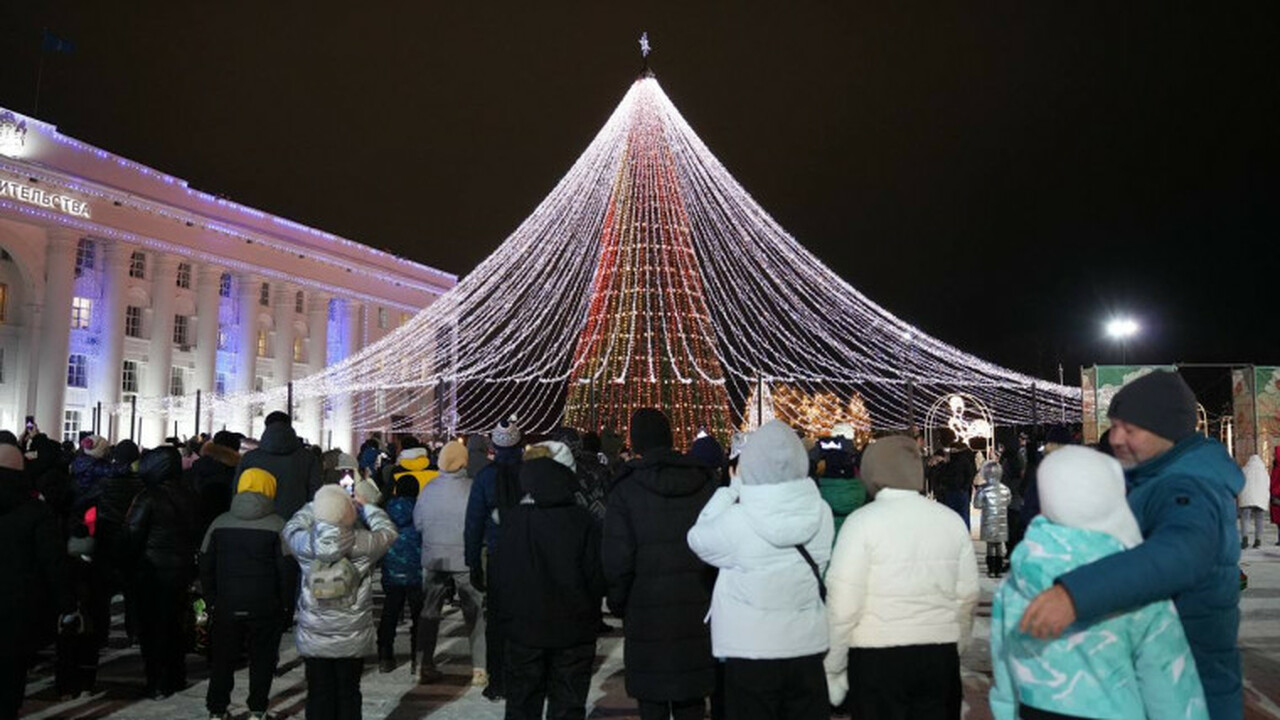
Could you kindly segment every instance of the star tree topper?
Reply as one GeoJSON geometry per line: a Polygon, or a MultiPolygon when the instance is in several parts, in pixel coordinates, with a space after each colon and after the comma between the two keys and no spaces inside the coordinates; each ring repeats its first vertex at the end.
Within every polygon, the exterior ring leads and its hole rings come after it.
{"type": "Polygon", "coordinates": [[[646,32],[642,32],[642,35],[639,41],[640,47],[641,47],[642,57],[646,58],[650,54],[651,48],[646,30],[646,32]]]}

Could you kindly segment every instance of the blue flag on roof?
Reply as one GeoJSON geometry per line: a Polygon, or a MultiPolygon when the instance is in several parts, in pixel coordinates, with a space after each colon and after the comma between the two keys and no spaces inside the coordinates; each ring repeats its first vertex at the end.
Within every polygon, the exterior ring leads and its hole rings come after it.
{"type": "Polygon", "coordinates": [[[58,36],[45,29],[43,32],[42,51],[49,53],[72,53],[76,50],[74,43],[58,36]]]}

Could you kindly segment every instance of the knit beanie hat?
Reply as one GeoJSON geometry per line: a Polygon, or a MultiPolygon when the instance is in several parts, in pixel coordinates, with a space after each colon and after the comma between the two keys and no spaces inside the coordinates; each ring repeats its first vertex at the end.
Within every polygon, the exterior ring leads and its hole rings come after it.
{"type": "Polygon", "coordinates": [[[495,447],[506,448],[519,446],[522,438],[522,432],[517,423],[517,418],[513,415],[509,419],[499,422],[491,433],[491,438],[495,447]]]}
{"type": "Polygon", "coordinates": [[[255,492],[274,499],[277,491],[277,481],[273,474],[263,468],[248,468],[242,472],[237,484],[237,493],[250,492],[255,492]]]}
{"type": "Polygon", "coordinates": [[[868,496],[873,497],[883,488],[890,488],[908,490],[919,492],[924,488],[924,474],[918,446],[913,438],[902,435],[895,435],[880,439],[868,446],[863,456],[861,467],[862,479],[867,488],[868,496]]]}
{"type": "Polygon", "coordinates": [[[777,484],[806,477],[809,465],[807,454],[801,441],[791,427],[776,419],[766,423],[748,436],[739,458],[738,473],[744,485],[756,485],[777,484]]]}
{"type": "Polygon", "coordinates": [[[111,460],[115,463],[123,465],[131,464],[139,459],[140,453],[138,446],[133,440],[125,439],[118,442],[112,450],[111,455],[111,460]]]}
{"type": "Polygon", "coordinates": [[[365,504],[378,504],[381,500],[381,493],[377,485],[369,479],[360,479],[354,483],[353,493],[355,497],[365,504]]]}
{"type": "Polygon", "coordinates": [[[696,439],[690,448],[688,455],[706,465],[712,468],[721,468],[725,463],[725,453],[719,442],[712,435],[706,435],[696,439]]]}
{"type": "Polygon", "coordinates": [[[831,435],[834,437],[840,437],[853,441],[855,438],[855,432],[853,427],[850,423],[842,422],[833,426],[831,430],[831,435]]]}
{"type": "Polygon", "coordinates": [[[397,458],[397,462],[402,463],[408,460],[424,458],[429,457],[426,448],[418,446],[402,449],[397,458]]]}
{"type": "Polygon", "coordinates": [[[409,474],[405,474],[394,481],[392,493],[394,497],[404,497],[415,498],[420,494],[421,488],[416,478],[409,474]]]}
{"type": "Polygon", "coordinates": [[[313,511],[317,520],[344,527],[349,527],[354,524],[357,514],[355,506],[351,499],[340,485],[332,484],[322,485],[317,491],[313,501],[313,511]]]}
{"type": "Polygon", "coordinates": [[[335,469],[340,471],[345,470],[359,470],[358,463],[355,457],[347,453],[340,453],[338,456],[335,469]]]}
{"type": "Polygon", "coordinates": [[[85,437],[80,441],[80,445],[85,454],[95,459],[101,459],[107,456],[110,449],[109,443],[104,437],[95,435],[85,437]]]}
{"type": "Polygon", "coordinates": [[[535,459],[539,457],[547,457],[576,472],[576,463],[570,447],[562,442],[554,441],[544,441],[531,446],[526,450],[525,459],[535,459]]]}
{"type": "Polygon", "coordinates": [[[218,445],[229,448],[236,451],[240,450],[242,436],[238,433],[222,430],[215,433],[211,441],[218,445]]]}
{"type": "Polygon", "coordinates": [[[1195,433],[1197,421],[1197,402],[1193,392],[1177,372],[1157,370],[1133,381],[1121,388],[1112,399],[1108,411],[1108,417],[1131,423],[1175,443],[1195,433]]]}
{"type": "Polygon", "coordinates": [[[668,418],[659,410],[652,408],[643,408],[635,411],[631,418],[629,435],[631,448],[634,452],[642,454],[660,448],[671,448],[673,444],[673,436],[668,418]]]}
{"type": "Polygon", "coordinates": [[[1108,533],[1118,539],[1129,549],[1142,542],[1142,535],[1137,521],[1126,500],[1126,485],[1121,465],[1113,458],[1083,446],[1066,446],[1046,456],[1037,469],[1037,482],[1042,514],[1054,523],[1065,526],[1108,533]]]}
{"type": "Polygon", "coordinates": [[[438,463],[440,470],[444,472],[455,472],[465,467],[468,462],[468,452],[465,445],[457,441],[453,441],[446,444],[439,454],[438,463]]]}

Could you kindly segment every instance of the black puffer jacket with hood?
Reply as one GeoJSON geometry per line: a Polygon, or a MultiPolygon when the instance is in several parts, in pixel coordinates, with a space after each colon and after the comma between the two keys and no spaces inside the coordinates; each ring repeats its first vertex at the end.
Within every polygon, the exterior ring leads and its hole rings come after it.
{"type": "Polygon", "coordinates": [[[163,446],[144,453],[139,462],[138,474],[145,486],[131,504],[126,521],[127,558],[135,572],[150,569],[169,571],[193,571],[197,546],[198,498],[181,480],[181,458],[177,449],[170,446],[163,446]]]}
{"type": "Polygon", "coordinates": [[[613,613],[624,616],[626,685],[629,696],[652,701],[686,700],[710,695],[715,683],[715,662],[712,656],[709,628],[705,623],[717,572],[699,559],[689,548],[685,537],[717,486],[707,467],[666,447],[646,452],[643,457],[627,463],[609,493],[601,555],[608,584],[608,605],[613,613]]]}
{"type": "Polygon", "coordinates": [[[243,492],[235,495],[231,502],[229,511],[217,517],[209,527],[202,544],[200,567],[201,586],[207,603],[218,611],[239,618],[285,618],[294,598],[290,586],[291,571],[297,562],[285,554],[281,533],[285,522],[275,513],[272,499],[258,492],[243,492]]]}
{"type": "Polygon", "coordinates": [[[496,606],[508,637],[522,645],[541,648],[561,648],[594,642],[601,618],[600,607],[605,585],[599,552],[599,529],[589,512],[575,501],[576,478],[573,471],[549,457],[524,461],[519,474],[521,488],[530,496],[505,514],[499,552],[495,556],[493,591],[502,594],[496,606]]]}
{"type": "Polygon", "coordinates": [[[201,447],[199,458],[195,460],[183,476],[187,483],[199,497],[200,505],[200,523],[197,534],[202,537],[214,519],[228,511],[235,493],[236,468],[240,460],[240,454],[234,449],[209,441],[201,447]]]}
{"type": "Polygon", "coordinates": [[[250,468],[261,468],[271,473],[277,480],[277,493],[275,499],[276,512],[287,522],[303,505],[312,500],[322,481],[322,469],[320,460],[305,447],[290,424],[286,422],[277,422],[269,425],[264,429],[257,448],[243,454],[235,473],[236,483],[243,470],[250,468]]]}

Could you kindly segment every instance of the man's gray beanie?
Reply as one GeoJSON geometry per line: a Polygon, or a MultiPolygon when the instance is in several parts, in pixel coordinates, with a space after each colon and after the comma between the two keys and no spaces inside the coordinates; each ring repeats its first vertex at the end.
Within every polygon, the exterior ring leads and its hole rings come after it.
{"type": "Polygon", "coordinates": [[[1176,443],[1195,433],[1197,422],[1197,403],[1194,393],[1177,372],[1157,370],[1127,384],[1112,398],[1108,411],[1108,418],[1123,420],[1176,443]]]}

